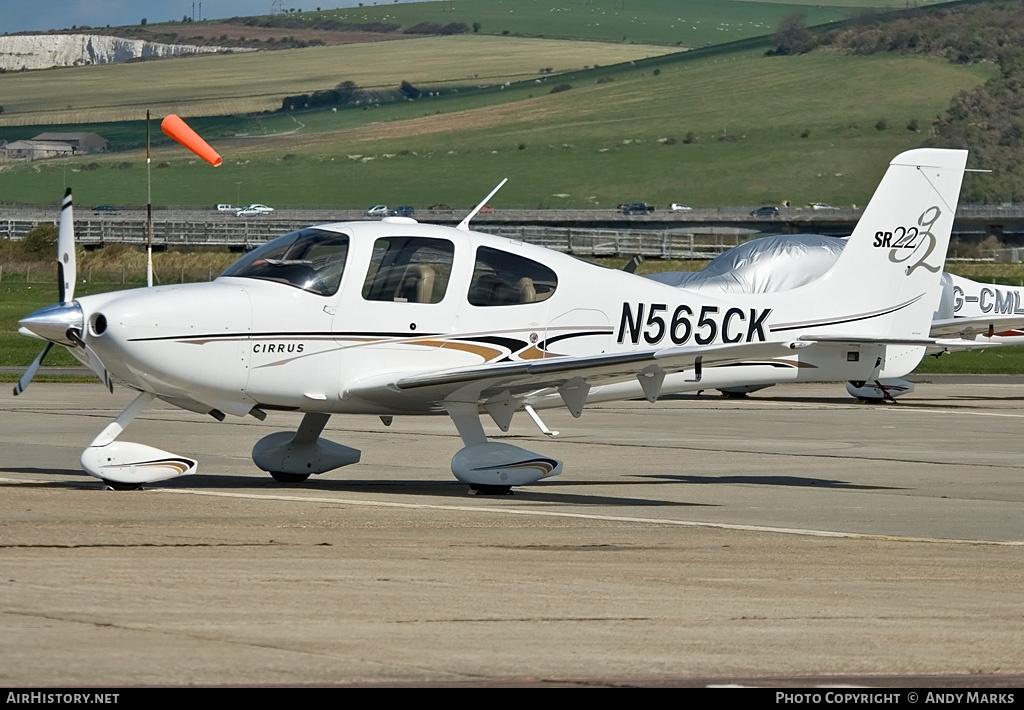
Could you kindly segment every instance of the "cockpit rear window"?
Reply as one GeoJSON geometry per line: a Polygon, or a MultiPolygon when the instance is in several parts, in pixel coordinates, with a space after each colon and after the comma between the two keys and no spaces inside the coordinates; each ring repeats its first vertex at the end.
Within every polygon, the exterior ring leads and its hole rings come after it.
{"type": "Polygon", "coordinates": [[[334,295],[338,291],[348,255],[349,239],[347,235],[319,229],[309,228],[278,237],[248,254],[226,270],[221,276],[244,277],[279,282],[322,296],[334,295]]]}
{"type": "Polygon", "coordinates": [[[557,276],[550,268],[532,260],[510,253],[487,247],[479,247],[477,253],[473,276],[468,294],[468,301],[475,306],[496,306],[526,304],[544,301],[553,294],[557,286],[557,276]]]}

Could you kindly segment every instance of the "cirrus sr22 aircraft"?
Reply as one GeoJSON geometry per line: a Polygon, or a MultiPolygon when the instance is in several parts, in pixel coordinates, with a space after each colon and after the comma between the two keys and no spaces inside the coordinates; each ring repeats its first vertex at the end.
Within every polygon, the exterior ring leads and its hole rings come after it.
{"type": "Polygon", "coordinates": [[[24,390],[51,345],[62,345],[110,385],[112,380],[140,394],[85,450],[80,460],[86,472],[115,488],[129,488],[196,472],[197,461],[143,444],[118,440],[125,427],[154,399],[222,419],[226,415],[264,417],[277,410],[305,413],[298,430],[273,433],[255,443],[252,460],[279,481],[294,482],[359,461],[360,451],[319,436],[332,414],[379,415],[386,424],[399,415],[450,416],[464,444],[451,461],[452,473],[479,493],[502,493],[561,473],[562,461],[488,438],[480,418],[489,417],[505,432],[521,408],[547,433],[535,410],[564,406],[577,418],[587,404],[738,385],[807,380],[870,380],[910,373],[935,339],[928,334],[968,153],[960,150],[916,149],[893,159],[841,255],[822,276],[795,289],[769,293],[701,293],[591,264],[562,253],[469,230],[469,222],[490,195],[455,228],[423,224],[403,217],[322,225],[286,234],[247,254],[214,281],[74,297],[75,269],[71,198],[64,196],[58,250],[61,302],[21,319],[21,332],[50,341],[14,389],[24,390]]]}

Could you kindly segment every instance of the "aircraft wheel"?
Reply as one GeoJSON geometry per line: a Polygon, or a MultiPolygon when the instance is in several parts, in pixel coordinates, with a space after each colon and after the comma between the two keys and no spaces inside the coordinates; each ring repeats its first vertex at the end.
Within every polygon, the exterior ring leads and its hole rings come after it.
{"type": "Polygon", "coordinates": [[[104,485],[106,490],[120,491],[143,490],[143,487],[141,483],[131,483],[119,482],[107,479],[101,479],[104,485]]]}
{"type": "Polygon", "coordinates": [[[305,481],[309,478],[310,474],[300,474],[281,472],[277,472],[271,471],[270,474],[273,478],[275,480],[280,483],[293,484],[301,483],[305,481]]]}
{"type": "Polygon", "coordinates": [[[469,487],[472,493],[478,495],[487,495],[491,496],[506,495],[513,495],[511,486],[487,485],[482,485],[470,484],[469,487]]]}
{"type": "Polygon", "coordinates": [[[726,391],[720,391],[723,398],[727,398],[734,399],[741,399],[746,398],[748,393],[744,392],[726,391]]]}
{"type": "Polygon", "coordinates": [[[882,404],[885,400],[881,398],[872,398],[868,399],[866,398],[862,400],[868,404],[882,404]]]}

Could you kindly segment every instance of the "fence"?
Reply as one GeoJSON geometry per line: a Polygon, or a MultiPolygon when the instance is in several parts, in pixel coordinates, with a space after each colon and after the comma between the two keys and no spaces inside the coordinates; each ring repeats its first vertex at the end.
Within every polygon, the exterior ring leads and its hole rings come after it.
{"type": "MultiPolygon", "coordinates": [[[[56,288],[58,277],[56,263],[36,263],[26,262],[0,264],[0,283],[50,284],[56,288]]],[[[77,280],[80,284],[89,283],[131,285],[145,285],[145,266],[138,267],[126,266],[115,268],[100,268],[86,267],[78,271],[77,280]]],[[[154,268],[154,281],[156,285],[164,284],[208,281],[217,277],[223,269],[205,267],[177,267],[161,269],[154,268]]]]}
{"type": "MultiPolygon", "coordinates": [[[[651,258],[676,259],[707,259],[757,234],[748,230],[719,227],[659,229],[610,229],[529,225],[508,225],[481,223],[473,226],[478,231],[510,238],[581,256],[630,257],[638,254],[651,258]]],[[[284,220],[192,221],[166,220],[154,223],[153,244],[159,248],[187,249],[194,247],[221,247],[239,251],[252,249],[282,234],[308,226],[309,222],[284,220]]],[[[145,222],[136,220],[89,220],[76,223],[76,242],[86,248],[115,244],[145,245],[147,241],[145,222]]],[[[20,239],[39,222],[25,220],[0,220],[0,238],[20,239]]]]}

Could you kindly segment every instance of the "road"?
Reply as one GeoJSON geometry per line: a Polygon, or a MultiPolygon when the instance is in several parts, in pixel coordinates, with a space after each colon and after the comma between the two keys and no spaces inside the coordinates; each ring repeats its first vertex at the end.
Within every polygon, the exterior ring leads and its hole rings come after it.
{"type": "Polygon", "coordinates": [[[562,476],[504,497],[470,496],[448,471],[459,441],[446,418],[396,418],[390,429],[371,417],[335,417],[324,435],[363,450],[363,462],[290,488],[275,483],[248,459],[253,442],[272,431],[296,426],[298,416],[274,412],[266,421],[230,419],[222,423],[168,407],[149,409],[121,436],[199,459],[201,473],[134,492],[109,492],[77,469],[79,452],[131,399],[123,389],[109,396],[101,386],[34,384],[23,396],[0,401],[0,484],[3,488],[0,569],[0,684],[7,686],[293,685],[552,686],[688,686],[710,684],[1020,687],[1024,679],[1024,461],[1020,455],[1024,405],[1019,383],[996,381],[923,383],[896,405],[858,405],[837,385],[782,385],[737,401],[709,395],[591,406],[578,421],[562,410],[541,414],[560,437],[545,439],[520,412],[509,434],[493,436],[566,461],[562,476]]]}

